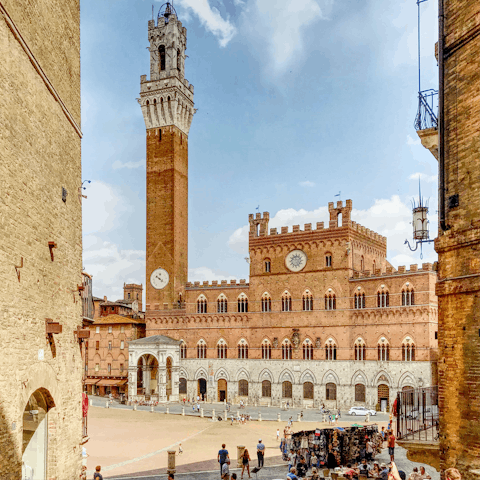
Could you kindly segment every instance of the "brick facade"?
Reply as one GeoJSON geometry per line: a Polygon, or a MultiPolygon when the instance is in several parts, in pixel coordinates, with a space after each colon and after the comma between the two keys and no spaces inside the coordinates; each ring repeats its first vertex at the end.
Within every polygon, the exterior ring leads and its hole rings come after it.
{"type": "Polygon", "coordinates": [[[1,374],[0,381],[0,479],[11,480],[22,478],[22,460],[50,480],[79,478],[81,465],[82,421],[82,359],[80,347],[74,331],[82,325],[82,300],[78,287],[82,285],[81,201],[79,189],[81,181],[80,84],[80,14],[78,1],[38,0],[34,2],[2,0],[0,4],[0,49],[2,53],[0,64],[0,137],[2,197],[0,201],[0,275],[3,291],[0,302],[1,374]],[[45,430],[47,436],[31,439],[35,429],[45,430]],[[46,445],[33,449],[30,445],[46,437],[46,445]],[[39,451],[47,452],[45,463],[39,451]],[[67,191],[63,201],[62,189],[67,191]]]}

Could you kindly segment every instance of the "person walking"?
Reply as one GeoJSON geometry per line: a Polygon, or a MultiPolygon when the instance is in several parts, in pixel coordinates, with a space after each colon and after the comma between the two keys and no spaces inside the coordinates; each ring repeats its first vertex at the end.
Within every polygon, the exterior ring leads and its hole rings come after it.
{"type": "Polygon", "coordinates": [[[276,436],[277,438],[277,442],[280,438],[280,432],[279,428],[277,428],[276,436]]]}
{"type": "Polygon", "coordinates": [[[218,454],[217,459],[220,465],[220,472],[222,476],[222,468],[228,459],[229,461],[229,454],[227,449],[226,451],[226,445],[224,444],[222,444],[222,449],[219,450],[218,454]]]}
{"type": "Polygon", "coordinates": [[[222,466],[221,479],[224,480],[230,480],[230,474],[229,470],[230,460],[231,459],[227,458],[225,463],[222,466]]]}
{"type": "Polygon", "coordinates": [[[390,461],[393,462],[394,462],[394,457],[395,441],[395,437],[393,433],[393,431],[390,431],[388,436],[387,447],[388,445],[388,450],[390,457],[390,461]]]}
{"type": "Polygon", "coordinates": [[[262,439],[259,439],[259,443],[257,445],[257,452],[258,468],[262,468],[264,464],[264,460],[265,446],[262,442],[262,439]]]}
{"type": "Polygon", "coordinates": [[[243,479],[243,476],[245,468],[247,469],[248,477],[249,478],[251,478],[249,467],[250,457],[248,450],[249,449],[245,449],[242,455],[242,466],[241,479],[243,479]]]}
{"type": "Polygon", "coordinates": [[[181,442],[179,445],[178,454],[179,455],[183,454],[183,450],[181,442]]]}

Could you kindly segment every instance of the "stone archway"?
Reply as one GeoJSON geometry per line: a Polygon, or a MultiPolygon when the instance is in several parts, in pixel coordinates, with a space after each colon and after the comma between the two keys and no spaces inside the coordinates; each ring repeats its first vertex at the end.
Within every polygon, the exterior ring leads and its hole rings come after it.
{"type": "Polygon", "coordinates": [[[169,400],[172,394],[172,358],[168,355],[166,362],[166,390],[167,400],[169,400]]]}
{"type": "Polygon", "coordinates": [[[48,411],[56,405],[49,391],[44,388],[39,388],[31,394],[25,407],[23,414],[23,433],[22,456],[22,478],[30,478],[41,479],[46,478],[47,471],[48,431],[48,411]]]}

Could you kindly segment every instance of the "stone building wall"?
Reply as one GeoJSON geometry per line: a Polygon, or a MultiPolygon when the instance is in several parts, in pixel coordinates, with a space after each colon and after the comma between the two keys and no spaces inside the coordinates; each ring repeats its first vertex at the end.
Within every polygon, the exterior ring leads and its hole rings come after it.
{"type": "Polygon", "coordinates": [[[445,26],[443,55],[444,67],[444,137],[446,230],[439,229],[435,245],[439,260],[439,280],[436,290],[439,301],[439,364],[440,440],[441,468],[457,467],[464,478],[471,479],[480,477],[480,367],[480,180],[478,176],[480,141],[480,3],[475,0],[443,1],[445,26]]]}
{"type": "Polygon", "coordinates": [[[2,0],[0,4],[0,49],[2,53],[0,64],[0,150],[1,154],[0,171],[2,197],[0,203],[0,276],[2,287],[0,306],[1,365],[3,374],[0,378],[0,477],[5,480],[21,478],[23,430],[30,417],[24,411],[32,394],[36,393],[46,402],[48,446],[46,479],[79,478],[81,462],[82,424],[82,361],[80,347],[74,332],[82,323],[82,301],[77,287],[82,284],[81,200],[79,193],[81,182],[80,82],[80,54],[79,1],[39,0],[33,2],[2,0]],[[46,318],[62,326],[62,333],[46,335],[46,318]],[[62,201],[62,188],[67,190],[66,200],[62,201]]]}

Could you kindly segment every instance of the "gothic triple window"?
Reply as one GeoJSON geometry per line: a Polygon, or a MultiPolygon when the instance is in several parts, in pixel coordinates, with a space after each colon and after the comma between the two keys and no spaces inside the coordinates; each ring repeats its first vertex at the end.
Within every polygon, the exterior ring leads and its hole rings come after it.
{"type": "Polygon", "coordinates": [[[239,342],[238,347],[238,358],[241,359],[248,359],[248,346],[247,342],[243,339],[239,342]]]}
{"type": "Polygon", "coordinates": [[[415,345],[412,339],[408,337],[402,342],[402,360],[405,361],[414,361],[415,359],[415,345]]]}
{"type": "Polygon", "coordinates": [[[292,358],[292,353],[293,349],[292,345],[288,339],[285,339],[282,343],[282,359],[291,360],[292,358]]]}
{"type": "Polygon", "coordinates": [[[360,338],[358,338],[354,344],[355,358],[356,361],[362,361],[366,359],[366,346],[364,341],[360,338]]]}
{"type": "Polygon", "coordinates": [[[313,296],[310,291],[307,290],[303,295],[302,299],[303,301],[303,310],[306,311],[312,311],[313,309],[313,296]]]}
{"type": "Polygon", "coordinates": [[[268,341],[270,340],[265,339],[262,343],[262,359],[271,359],[271,355],[272,347],[270,342],[268,341]]]}
{"type": "Polygon", "coordinates": [[[387,291],[382,291],[384,290],[377,292],[377,307],[380,308],[384,308],[389,307],[389,292],[387,291]]]}
{"type": "Polygon", "coordinates": [[[182,340],[181,339],[180,350],[180,358],[182,359],[186,359],[187,357],[187,348],[186,343],[182,340]]]}
{"type": "Polygon", "coordinates": [[[389,361],[390,351],[390,347],[388,341],[383,337],[382,337],[379,342],[377,346],[378,358],[379,361],[389,361]]]}
{"type": "Polygon", "coordinates": [[[197,300],[197,313],[207,313],[207,300],[205,296],[204,295],[200,295],[197,300]]]}
{"type": "Polygon", "coordinates": [[[222,294],[218,297],[217,302],[217,313],[227,313],[227,299],[225,295],[223,294],[222,294]]]}
{"type": "Polygon", "coordinates": [[[402,290],[402,306],[411,306],[415,304],[414,301],[414,289],[407,286],[403,289],[402,290]]]}
{"type": "Polygon", "coordinates": [[[224,359],[228,358],[227,357],[227,345],[224,339],[220,339],[217,344],[217,358],[224,359]]]}
{"type": "Polygon", "coordinates": [[[303,343],[303,359],[308,360],[313,360],[313,344],[310,339],[306,339],[303,343]]]}
{"type": "Polygon", "coordinates": [[[283,312],[287,312],[292,311],[292,302],[291,295],[286,290],[282,296],[282,310],[283,312]]]}
{"type": "Polygon", "coordinates": [[[337,347],[333,339],[328,339],[325,345],[325,359],[328,360],[336,360],[337,358],[337,347]]]}
{"type": "Polygon", "coordinates": [[[336,310],[336,297],[335,293],[329,293],[325,295],[325,310],[336,310]]]}
{"type": "Polygon", "coordinates": [[[365,293],[355,293],[354,298],[354,308],[357,309],[361,309],[366,308],[365,303],[365,293]]]}
{"type": "Polygon", "coordinates": [[[272,301],[270,296],[268,293],[264,293],[261,300],[262,304],[262,312],[271,312],[272,306],[272,301]]]}
{"type": "Polygon", "coordinates": [[[248,300],[247,296],[243,293],[238,297],[238,312],[241,313],[247,313],[248,311],[248,300]]]}
{"type": "Polygon", "coordinates": [[[207,346],[204,340],[202,338],[197,344],[197,358],[201,359],[205,359],[206,358],[207,346]]]}

